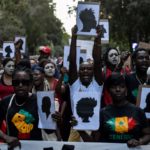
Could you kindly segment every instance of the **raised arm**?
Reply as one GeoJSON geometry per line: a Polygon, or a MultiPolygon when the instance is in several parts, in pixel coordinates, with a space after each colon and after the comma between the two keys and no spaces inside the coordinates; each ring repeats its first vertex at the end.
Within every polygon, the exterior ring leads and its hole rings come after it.
{"type": "Polygon", "coordinates": [[[20,49],[21,51],[20,47],[21,49],[22,45],[23,44],[21,39],[19,40],[18,41],[14,43],[15,47],[15,65],[16,65],[20,62],[21,58],[21,52],[20,49]]]}
{"type": "Polygon", "coordinates": [[[70,61],[69,68],[69,84],[71,85],[77,80],[78,76],[77,70],[76,57],[77,57],[76,54],[76,47],[77,33],[76,35],[77,31],[77,26],[74,26],[73,30],[72,28],[72,33],[71,44],[70,48],[69,63],[70,61]]]}
{"type": "Polygon", "coordinates": [[[97,35],[94,41],[93,53],[94,65],[94,73],[95,79],[99,85],[102,85],[103,84],[102,71],[102,67],[101,52],[101,31],[100,26],[97,26],[97,35]]]}

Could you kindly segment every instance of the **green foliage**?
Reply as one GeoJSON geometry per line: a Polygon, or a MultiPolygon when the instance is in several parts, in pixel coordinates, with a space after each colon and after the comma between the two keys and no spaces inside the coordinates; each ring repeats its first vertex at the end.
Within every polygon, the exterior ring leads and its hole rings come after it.
{"type": "Polygon", "coordinates": [[[128,47],[124,47],[126,48],[130,48],[131,50],[131,43],[136,42],[142,41],[149,42],[150,36],[150,31],[149,27],[150,19],[150,11],[149,13],[150,5],[150,1],[148,0],[115,0],[109,1],[111,0],[107,0],[103,1],[103,6],[105,9],[105,13],[104,11],[105,17],[111,16],[110,23],[110,35],[111,41],[116,41],[116,43],[120,43],[121,45],[119,45],[120,47],[123,45],[128,47]]]}
{"type": "Polygon", "coordinates": [[[0,3],[0,11],[1,9],[0,16],[0,23],[1,27],[0,31],[0,35],[2,35],[0,38],[0,44],[5,40],[13,40],[16,34],[17,35],[26,35],[27,39],[27,44],[29,51],[30,54],[35,54],[35,50],[38,46],[43,45],[51,45],[52,42],[54,46],[60,46],[63,50],[63,45],[65,42],[63,39],[64,29],[62,28],[62,24],[58,18],[54,15],[55,5],[52,0],[9,0],[11,1],[5,0],[1,0],[0,3]]]}
{"type": "Polygon", "coordinates": [[[25,35],[25,29],[21,20],[19,20],[16,16],[8,14],[9,13],[3,13],[3,14],[0,19],[0,28],[1,26],[0,31],[0,47],[2,47],[3,41],[13,41],[14,39],[14,35],[25,35]]]}
{"type": "MultiPolygon", "coordinates": [[[[150,30],[149,26],[150,22],[150,0],[100,0],[101,4],[101,14],[100,18],[103,19],[109,19],[110,27],[110,44],[119,46],[122,49],[131,49],[131,45],[133,42],[137,42],[141,41],[148,42],[150,41],[150,30]]],[[[97,2],[95,1],[99,2],[99,0],[84,0],[86,1],[97,2]]]]}

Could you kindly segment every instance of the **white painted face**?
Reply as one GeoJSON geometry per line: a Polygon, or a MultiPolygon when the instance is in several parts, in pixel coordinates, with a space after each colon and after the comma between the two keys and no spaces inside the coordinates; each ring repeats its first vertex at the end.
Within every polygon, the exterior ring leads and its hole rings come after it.
{"type": "Polygon", "coordinates": [[[51,63],[49,63],[45,65],[44,70],[46,76],[52,77],[55,73],[55,66],[51,63]]]}
{"type": "Polygon", "coordinates": [[[7,63],[4,67],[4,72],[9,75],[12,75],[13,71],[14,73],[15,65],[13,61],[11,61],[7,62],[7,63]]]}
{"type": "Polygon", "coordinates": [[[109,51],[108,56],[108,61],[113,65],[117,65],[119,62],[119,56],[118,52],[114,49],[113,49],[109,51]]]}

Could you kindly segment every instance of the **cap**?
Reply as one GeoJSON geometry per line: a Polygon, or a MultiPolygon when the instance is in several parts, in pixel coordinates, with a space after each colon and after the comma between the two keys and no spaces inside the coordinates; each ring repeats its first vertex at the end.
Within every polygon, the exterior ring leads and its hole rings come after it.
{"type": "Polygon", "coordinates": [[[40,46],[39,49],[39,51],[44,52],[42,53],[49,54],[50,56],[51,52],[51,48],[47,46],[40,46]]]}

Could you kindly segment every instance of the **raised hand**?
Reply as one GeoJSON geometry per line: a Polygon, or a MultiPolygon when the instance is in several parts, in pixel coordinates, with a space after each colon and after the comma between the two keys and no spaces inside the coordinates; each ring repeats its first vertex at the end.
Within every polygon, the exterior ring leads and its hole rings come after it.
{"type": "Polygon", "coordinates": [[[75,117],[73,116],[72,115],[70,122],[71,126],[76,126],[78,123],[75,117]]]}
{"type": "Polygon", "coordinates": [[[135,139],[132,139],[127,142],[128,147],[135,147],[140,145],[140,141],[135,139]]]}
{"type": "Polygon", "coordinates": [[[6,135],[5,134],[5,139],[4,139],[6,143],[7,143],[9,147],[8,146],[8,150],[12,150],[16,147],[19,146],[19,148],[21,148],[21,144],[19,140],[15,137],[10,136],[6,135]]]}
{"type": "Polygon", "coordinates": [[[72,29],[72,36],[77,36],[77,33],[78,29],[76,24],[72,29]]]}

